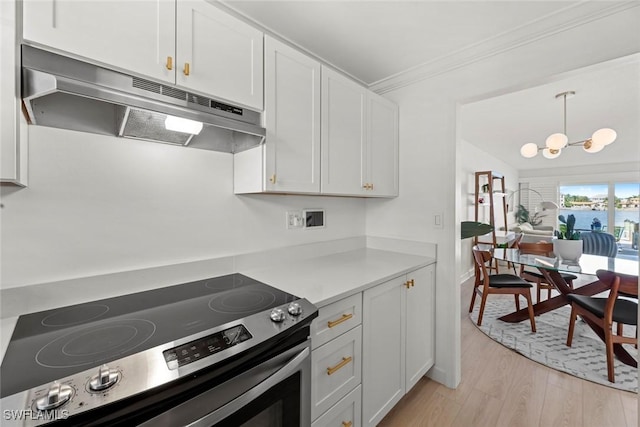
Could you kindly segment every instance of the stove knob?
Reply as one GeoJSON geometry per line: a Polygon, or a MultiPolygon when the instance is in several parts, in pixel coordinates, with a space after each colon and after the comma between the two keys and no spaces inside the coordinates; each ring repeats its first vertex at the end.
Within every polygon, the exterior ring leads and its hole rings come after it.
{"type": "Polygon", "coordinates": [[[67,385],[62,385],[55,381],[49,388],[47,396],[37,399],[36,404],[37,409],[44,411],[52,410],[61,406],[70,400],[73,395],[73,389],[67,385]]]}
{"type": "Polygon", "coordinates": [[[284,311],[282,309],[278,308],[274,308],[270,313],[270,317],[272,321],[277,323],[282,322],[286,319],[286,315],[284,311]]]}
{"type": "Polygon", "coordinates": [[[293,303],[290,303],[287,310],[290,315],[294,316],[298,316],[303,313],[302,312],[302,308],[299,303],[295,302],[291,302],[293,303]]]}
{"type": "Polygon", "coordinates": [[[102,391],[112,386],[117,382],[119,378],[119,374],[117,371],[113,371],[106,365],[102,365],[99,369],[98,375],[93,376],[89,383],[89,387],[91,391],[102,391]]]}

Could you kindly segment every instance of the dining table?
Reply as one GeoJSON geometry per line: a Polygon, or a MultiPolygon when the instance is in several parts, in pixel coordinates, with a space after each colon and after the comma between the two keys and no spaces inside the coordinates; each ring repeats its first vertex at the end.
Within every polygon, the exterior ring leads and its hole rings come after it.
{"type": "MultiPolygon", "coordinates": [[[[596,274],[597,270],[606,270],[638,277],[639,271],[639,264],[638,260],[587,254],[582,254],[577,261],[567,261],[557,257],[547,257],[538,255],[521,253],[518,248],[496,248],[491,250],[495,259],[526,266],[537,268],[549,284],[553,285],[560,294],[543,301],[539,301],[533,305],[534,315],[538,316],[571,303],[566,296],[572,293],[581,295],[592,296],[608,290],[608,286],[597,278],[596,274]],[[578,283],[587,282],[581,285],[570,286],[562,277],[562,273],[580,274],[583,279],[578,283]]],[[[628,365],[637,367],[637,360],[627,352],[621,344],[614,344],[614,352],[619,360],[628,365]]],[[[525,308],[498,318],[503,321],[515,323],[529,319],[528,312],[525,308]]],[[[588,320],[584,319],[594,332],[604,341],[605,339],[604,330],[598,325],[588,320]]]]}

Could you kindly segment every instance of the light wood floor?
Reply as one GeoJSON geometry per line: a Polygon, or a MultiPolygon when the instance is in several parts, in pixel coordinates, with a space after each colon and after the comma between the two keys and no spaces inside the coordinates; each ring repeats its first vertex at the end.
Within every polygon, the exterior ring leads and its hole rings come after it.
{"type": "Polygon", "coordinates": [[[469,320],[467,311],[471,296],[472,282],[466,282],[462,289],[462,318],[461,322],[462,348],[462,380],[457,389],[453,390],[426,378],[422,379],[378,425],[386,427],[392,426],[483,427],[503,426],[514,427],[525,426],[548,427],[555,426],[580,427],[634,427],[638,426],[638,405],[637,394],[618,390],[576,378],[532,361],[490,339],[469,320]]]}

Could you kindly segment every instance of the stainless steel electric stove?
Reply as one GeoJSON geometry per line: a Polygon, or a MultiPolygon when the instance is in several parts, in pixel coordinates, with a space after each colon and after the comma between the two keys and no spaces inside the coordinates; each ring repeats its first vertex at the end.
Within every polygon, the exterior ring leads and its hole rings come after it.
{"type": "Polygon", "coordinates": [[[20,316],[0,369],[0,393],[3,412],[3,425],[36,425],[52,423],[74,425],[248,425],[287,426],[310,425],[309,390],[309,326],[318,309],[307,301],[240,274],[232,274],[178,285],[20,316]]]}

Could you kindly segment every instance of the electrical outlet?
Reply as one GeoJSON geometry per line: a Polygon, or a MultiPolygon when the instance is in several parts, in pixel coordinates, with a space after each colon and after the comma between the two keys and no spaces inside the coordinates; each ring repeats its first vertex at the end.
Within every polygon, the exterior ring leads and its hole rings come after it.
{"type": "Polygon", "coordinates": [[[286,229],[296,229],[303,228],[305,224],[304,218],[302,212],[303,211],[286,211],[286,229]]]}

